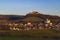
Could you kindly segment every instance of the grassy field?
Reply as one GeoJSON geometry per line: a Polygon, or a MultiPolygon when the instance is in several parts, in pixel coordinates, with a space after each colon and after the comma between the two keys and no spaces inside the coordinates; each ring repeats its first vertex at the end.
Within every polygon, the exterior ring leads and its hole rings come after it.
{"type": "Polygon", "coordinates": [[[12,31],[8,30],[10,31],[5,31],[0,33],[0,40],[60,40],[60,30],[35,30],[23,31],[12,31]]]}
{"type": "Polygon", "coordinates": [[[38,38],[26,37],[13,37],[3,36],[5,37],[0,37],[0,40],[52,40],[48,38],[38,38]]]}

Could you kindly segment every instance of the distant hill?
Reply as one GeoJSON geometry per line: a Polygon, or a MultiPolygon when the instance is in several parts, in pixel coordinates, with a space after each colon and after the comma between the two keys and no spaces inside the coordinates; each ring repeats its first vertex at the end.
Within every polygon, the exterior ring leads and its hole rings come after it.
{"type": "MultiPolygon", "coordinates": [[[[27,20],[28,18],[32,17],[36,17],[37,21],[39,18],[40,22],[42,20],[50,19],[53,23],[59,23],[60,21],[60,17],[58,16],[47,15],[36,12],[31,12],[26,15],[0,15],[0,20],[2,20],[13,21],[18,20],[16,21],[21,20],[27,20]]],[[[36,21],[35,18],[34,20],[36,21]]],[[[30,20],[31,19],[29,19],[29,20],[30,20]]]]}
{"type": "Polygon", "coordinates": [[[0,20],[18,20],[24,18],[24,16],[20,15],[0,15],[0,20]]]}

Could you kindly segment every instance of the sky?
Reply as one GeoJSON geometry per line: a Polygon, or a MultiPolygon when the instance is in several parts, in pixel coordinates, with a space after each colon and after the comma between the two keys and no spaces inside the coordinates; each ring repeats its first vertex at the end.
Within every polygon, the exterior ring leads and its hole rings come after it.
{"type": "Polygon", "coordinates": [[[7,15],[25,15],[32,11],[36,11],[43,14],[53,15],[57,15],[60,16],[60,0],[0,0],[0,14],[7,15]]]}

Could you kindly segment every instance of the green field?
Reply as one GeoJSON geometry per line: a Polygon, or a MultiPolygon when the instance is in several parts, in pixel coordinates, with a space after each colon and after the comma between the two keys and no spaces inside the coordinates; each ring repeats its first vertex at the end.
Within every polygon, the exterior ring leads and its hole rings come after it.
{"type": "Polygon", "coordinates": [[[26,37],[10,37],[6,36],[4,37],[0,37],[0,40],[52,40],[48,38],[38,38],[26,37]]]}
{"type": "Polygon", "coordinates": [[[60,40],[60,30],[35,30],[23,31],[9,31],[11,30],[0,33],[0,40],[60,40]]]}

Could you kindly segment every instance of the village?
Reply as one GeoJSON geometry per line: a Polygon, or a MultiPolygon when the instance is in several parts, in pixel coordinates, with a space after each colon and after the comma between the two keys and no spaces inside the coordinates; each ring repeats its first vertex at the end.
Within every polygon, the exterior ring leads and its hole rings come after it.
{"type": "MultiPolygon", "coordinates": [[[[60,28],[60,22],[56,24],[51,21],[51,19],[45,18],[47,19],[42,19],[36,16],[37,15],[39,15],[39,13],[34,11],[32,12],[30,12],[29,15],[26,16],[29,16],[23,19],[10,22],[11,21],[4,21],[6,20],[2,21],[0,19],[0,29],[3,30],[18,30],[16,31],[25,30],[34,30],[47,29],[55,29],[59,30],[60,28]]],[[[54,20],[53,19],[53,21],[54,21],[54,20]]]]}
{"type": "Polygon", "coordinates": [[[51,21],[47,19],[47,20],[46,24],[42,23],[34,23],[28,22],[25,24],[22,23],[18,24],[15,23],[11,24],[7,24],[10,26],[10,30],[30,30],[34,29],[32,30],[37,29],[60,29],[60,24],[54,25],[50,22],[51,21]]]}

